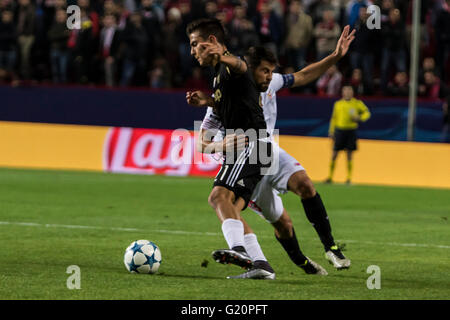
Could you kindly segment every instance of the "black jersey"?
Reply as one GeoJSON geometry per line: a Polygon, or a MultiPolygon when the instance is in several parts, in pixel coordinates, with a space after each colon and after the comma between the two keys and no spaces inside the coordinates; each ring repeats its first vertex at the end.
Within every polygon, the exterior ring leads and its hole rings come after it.
{"type": "Polygon", "coordinates": [[[266,123],[264,117],[263,110],[260,104],[260,95],[252,76],[249,70],[242,74],[235,73],[226,65],[220,63],[215,66],[216,73],[213,86],[215,105],[214,109],[225,129],[242,129],[245,131],[249,129],[255,129],[257,132],[261,129],[266,129],[266,123]]]}

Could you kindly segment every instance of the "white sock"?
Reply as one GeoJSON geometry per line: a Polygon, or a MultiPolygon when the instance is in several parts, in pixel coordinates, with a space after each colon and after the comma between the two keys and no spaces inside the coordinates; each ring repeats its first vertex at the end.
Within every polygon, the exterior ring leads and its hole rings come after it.
{"type": "Polygon", "coordinates": [[[253,261],[261,260],[263,261],[267,261],[266,257],[265,257],[261,248],[257,240],[257,237],[254,233],[244,234],[245,248],[248,254],[253,261]]]}
{"type": "Polygon", "coordinates": [[[226,241],[230,249],[234,247],[239,246],[245,247],[244,238],[244,228],[243,224],[240,220],[232,219],[227,219],[223,221],[222,226],[222,231],[226,241]]]}

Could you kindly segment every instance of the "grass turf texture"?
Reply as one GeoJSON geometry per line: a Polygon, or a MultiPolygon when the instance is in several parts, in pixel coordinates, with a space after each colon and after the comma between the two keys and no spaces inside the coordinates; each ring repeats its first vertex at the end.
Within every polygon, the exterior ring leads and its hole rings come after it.
{"type": "Polygon", "coordinates": [[[316,185],[326,205],[335,237],[345,248],[344,253],[353,261],[350,270],[337,271],[325,260],[322,246],[314,230],[307,220],[298,198],[291,194],[283,196],[285,205],[292,218],[301,247],[305,254],[326,268],[330,275],[323,277],[307,275],[292,263],[273,236],[273,228],[248,208],[243,214],[255,231],[266,256],[277,273],[277,281],[245,280],[226,280],[226,275],[237,275],[243,271],[236,266],[216,264],[210,256],[211,250],[226,247],[217,217],[206,201],[212,183],[212,179],[127,175],[99,173],[0,169],[0,299],[271,299],[450,299],[448,268],[450,261],[449,220],[450,206],[450,190],[401,188],[368,186],[316,185]],[[124,249],[135,239],[149,239],[161,247],[163,261],[157,275],[128,274],[123,264],[124,249]],[[71,265],[78,265],[81,270],[81,290],[69,290],[66,286],[68,275],[65,270],[71,265]],[[369,290],[366,285],[369,265],[378,265],[381,270],[381,290],[369,290]],[[83,228],[74,226],[88,226],[96,228],[83,228]],[[113,228],[135,228],[130,230],[113,228]]]}

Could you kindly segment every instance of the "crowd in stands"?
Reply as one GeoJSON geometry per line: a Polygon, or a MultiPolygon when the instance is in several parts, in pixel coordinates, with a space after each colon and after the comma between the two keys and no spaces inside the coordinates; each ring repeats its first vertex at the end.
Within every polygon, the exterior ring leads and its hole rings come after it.
{"type": "MultiPolygon", "coordinates": [[[[0,0],[0,82],[15,85],[25,82],[68,84],[102,85],[112,87],[188,88],[207,89],[211,75],[207,69],[200,68],[190,54],[189,42],[185,32],[187,24],[197,18],[210,17],[220,19],[228,31],[228,50],[242,56],[251,45],[264,45],[275,52],[280,64],[280,73],[293,72],[323,58],[333,52],[343,27],[348,24],[357,31],[349,53],[338,65],[331,68],[320,78],[309,86],[298,88],[294,92],[311,93],[326,96],[338,96],[343,83],[351,83],[357,95],[409,96],[409,67],[413,0],[219,0],[215,1],[197,0],[0,0]],[[370,29],[366,21],[371,18],[366,8],[373,3],[381,8],[381,29],[370,29]],[[67,22],[71,15],[66,9],[70,4],[80,7],[81,20],[80,29],[67,29],[67,22]]],[[[424,97],[442,98],[448,92],[450,40],[450,0],[423,0],[421,11],[420,63],[419,94],[424,97]]]]}

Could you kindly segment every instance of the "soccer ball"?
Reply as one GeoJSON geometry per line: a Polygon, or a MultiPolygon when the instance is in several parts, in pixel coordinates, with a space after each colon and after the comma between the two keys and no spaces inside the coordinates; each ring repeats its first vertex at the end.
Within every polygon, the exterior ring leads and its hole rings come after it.
{"type": "Polygon", "coordinates": [[[161,253],[159,247],[154,243],[150,241],[146,240],[136,240],[129,245],[125,251],[124,258],[124,262],[125,266],[129,272],[134,273],[142,273],[153,274],[157,272],[160,266],[162,260],[161,257],[161,253]]]}

